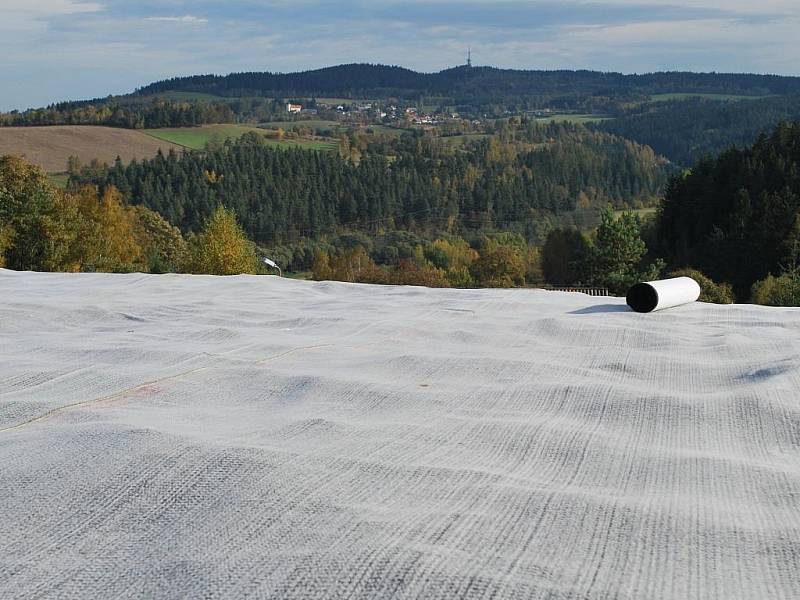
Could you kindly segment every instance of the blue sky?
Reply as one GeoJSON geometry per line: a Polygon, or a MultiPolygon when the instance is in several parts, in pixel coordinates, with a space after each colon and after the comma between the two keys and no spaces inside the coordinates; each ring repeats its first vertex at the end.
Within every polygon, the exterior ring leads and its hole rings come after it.
{"type": "Polygon", "coordinates": [[[66,99],[87,98],[127,92],[152,81],[177,75],[255,70],[293,71],[349,62],[396,64],[430,72],[463,63],[466,46],[473,46],[473,63],[516,68],[582,68],[631,72],[686,70],[800,74],[800,0],[593,0],[497,0],[369,1],[269,0],[0,0],[0,109],[26,108],[66,99]]]}

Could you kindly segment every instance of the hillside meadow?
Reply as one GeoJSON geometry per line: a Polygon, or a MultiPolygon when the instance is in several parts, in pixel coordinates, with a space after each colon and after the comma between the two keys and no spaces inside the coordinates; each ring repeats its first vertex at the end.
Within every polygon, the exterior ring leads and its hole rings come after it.
{"type": "Polygon", "coordinates": [[[216,141],[221,142],[230,139],[237,139],[250,132],[256,133],[263,136],[266,143],[278,147],[299,147],[312,150],[333,150],[337,143],[333,140],[322,140],[302,138],[280,140],[268,135],[264,128],[245,125],[208,125],[199,127],[183,128],[166,128],[145,130],[146,134],[154,138],[185,148],[196,150],[203,150],[209,142],[216,141]]]}
{"type": "Polygon", "coordinates": [[[569,123],[578,124],[597,123],[610,120],[614,117],[604,116],[606,115],[588,114],[557,114],[546,117],[541,117],[537,118],[538,122],[547,124],[550,123],[569,123]]]}
{"type": "Polygon", "coordinates": [[[724,101],[731,101],[754,100],[761,99],[770,96],[742,95],[736,94],[677,92],[675,93],[668,93],[654,94],[650,97],[651,102],[666,102],[676,100],[683,100],[695,98],[701,98],[709,100],[724,101]]]}

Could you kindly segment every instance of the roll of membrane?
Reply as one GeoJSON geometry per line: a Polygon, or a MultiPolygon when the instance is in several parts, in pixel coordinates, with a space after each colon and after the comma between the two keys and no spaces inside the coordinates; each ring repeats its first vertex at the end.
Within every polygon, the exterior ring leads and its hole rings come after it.
{"type": "Polygon", "coordinates": [[[679,277],[665,280],[638,283],[629,289],[626,299],[628,304],[635,312],[647,313],[691,303],[697,301],[701,292],[699,284],[690,277],[679,277]]]}

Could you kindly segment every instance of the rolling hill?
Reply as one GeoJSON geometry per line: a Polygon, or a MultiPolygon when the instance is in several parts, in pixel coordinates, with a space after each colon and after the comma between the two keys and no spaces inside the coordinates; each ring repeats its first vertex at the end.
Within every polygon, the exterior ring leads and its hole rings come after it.
{"type": "Polygon", "coordinates": [[[266,96],[274,94],[281,96],[302,95],[355,97],[360,94],[366,97],[384,96],[388,93],[395,93],[407,98],[424,94],[441,94],[458,97],[539,95],[550,96],[583,94],[592,95],[616,95],[630,93],[659,94],[682,92],[753,95],[800,93],[800,77],[786,77],[770,75],[670,72],[635,75],[607,72],[556,70],[551,71],[502,69],[491,67],[455,67],[435,73],[421,73],[395,66],[364,64],[348,64],[295,73],[248,72],[225,75],[201,75],[168,79],[139,88],[137,95],[150,95],[178,91],[229,96],[257,95],[266,96]]]}
{"type": "Polygon", "coordinates": [[[0,155],[11,154],[22,155],[30,162],[39,166],[47,172],[54,173],[66,171],[68,158],[77,155],[85,164],[96,158],[102,162],[113,163],[118,155],[126,163],[135,158],[141,159],[154,157],[160,148],[164,153],[170,150],[183,151],[182,146],[158,139],[136,130],[94,126],[47,126],[43,127],[12,127],[0,128],[0,155]]]}

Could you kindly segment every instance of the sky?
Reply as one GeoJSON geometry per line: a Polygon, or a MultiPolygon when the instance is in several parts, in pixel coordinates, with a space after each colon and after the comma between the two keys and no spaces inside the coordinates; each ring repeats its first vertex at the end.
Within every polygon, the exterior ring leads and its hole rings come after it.
{"type": "Polygon", "coordinates": [[[0,0],[0,110],[22,109],[68,99],[84,99],[129,92],[152,81],[182,75],[244,71],[287,72],[355,62],[366,62],[396,65],[429,72],[465,63],[466,48],[472,47],[473,64],[532,69],[586,69],[632,73],[672,70],[773,73],[800,76],[800,0],[458,0],[337,0],[0,0]]]}

